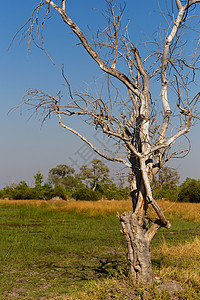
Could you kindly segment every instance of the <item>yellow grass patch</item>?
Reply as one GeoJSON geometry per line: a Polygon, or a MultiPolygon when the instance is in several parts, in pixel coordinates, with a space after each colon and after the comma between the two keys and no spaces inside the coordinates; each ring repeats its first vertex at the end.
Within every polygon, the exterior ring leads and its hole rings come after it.
{"type": "Polygon", "coordinates": [[[159,249],[157,250],[154,249],[154,254],[160,254],[164,256],[170,256],[182,258],[190,258],[199,259],[200,255],[200,239],[197,237],[196,236],[193,242],[186,242],[186,243],[182,245],[180,244],[176,246],[168,246],[165,240],[164,239],[163,243],[159,249]]]}
{"type": "Polygon", "coordinates": [[[133,209],[132,208],[132,202],[129,200],[125,200],[117,201],[113,200],[93,201],[73,201],[55,200],[51,200],[47,201],[43,200],[0,200],[0,204],[19,205],[33,205],[38,207],[43,206],[45,206],[52,209],[62,211],[74,211],[79,213],[83,213],[85,212],[89,213],[90,216],[102,215],[106,213],[117,213],[117,212],[121,213],[125,211],[133,209]]]}
{"type": "Polygon", "coordinates": [[[131,201],[125,200],[118,201],[110,200],[106,200],[102,201],[73,201],[58,203],[57,202],[52,203],[52,207],[57,210],[59,205],[59,209],[62,209],[62,211],[74,211],[79,213],[88,212],[90,216],[103,215],[107,213],[117,213],[117,212],[121,213],[125,211],[133,209],[132,208],[132,206],[131,201]]]}
{"type": "Polygon", "coordinates": [[[41,206],[47,203],[47,201],[45,200],[12,200],[4,199],[0,199],[0,204],[15,205],[27,205],[27,206],[31,205],[40,207],[41,206]]]}
{"type": "MultiPolygon", "coordinates": [[[[197,265],[196,269],[193,265],[188,264],[188,268],[183,268],[172,266],[165,266],[163,264],[161,269],[160,267],[159,271],[158,276],[163,279],[164,282],[168,282],[170,278],[173,280],[178,281],[181,285],[183,287],[187,290],[191,290],[191,292],[195,292],[194,291],[193,285],[199,286],[199,269],[197,265]]],[[[194,297],[189,297],[185,296],[187,297],[182,297],[179,299],[199,299],[198,296],[194,297]]]]}
{"type": "MultiPolygon", "coordinates": [[[[115,200],[91,201],[67,201],[51,200],[47,201],[43,200],[0,200],[0,204],[21,205],[34,205],[39,207],[44,206],[57,210],[67,211],[86,212],[91,216],[102,215],[106,213],[121,213],[125,211],[132,210],[132,204],[131,200],[123,200],[119,201],[115,200]]],[[[200,222],[200,203],[180,203],[172,202],[164,200],[157,201],[159,205],[162,209],[167,218],[173,220],[174,218],[178,218],[189,221],[196,222],[200,222]]],[[[157,218],[156,214],[151,206],[149,206],[149,212],[148,214],[150,218],[157,218]]]]}
{"type": "MultiPolygon", "coordinates": [[[[200,203],[181,203],[173,202],[165,200],[161,200],[157,201],[157,202],[159,206],[160,206],[167,218],[172,220],[173,219],[175,218],[180,219],[178,218],[185,220],[195,222],[199,222],[200,220],[200,203]]],[[[152,207],[149,207],[149,216],[153,218],[153,217],[157,217],[152,207]]]]}

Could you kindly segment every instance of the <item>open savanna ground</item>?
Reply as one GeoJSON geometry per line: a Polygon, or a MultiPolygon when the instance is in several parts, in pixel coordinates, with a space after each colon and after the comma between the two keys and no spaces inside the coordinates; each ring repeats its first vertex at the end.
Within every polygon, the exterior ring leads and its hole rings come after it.
{"type": "MultiPolygon", "coordinates": [[[[131,201],[100,201],[96,202],[76,201],[67,202],[63,201],[16,200],[0,200],[0,235],[1,239],[0,256],[0,299],[144,299],[200,299],[200,204],[176,203],[165,201],[158,202],[172,223],[172,228],[168,230],[162,229],[153,240],[151,249],[154,272],[160,282],[150,287],[139,287],[128,285],[128,267],[126,257],[126,242],[120,231],[120,223],[116,217],[116,213],[131,209],[131,201]],[[182,290],[171,296],[167,291],[158,292],[156,288],[161,282],[166,283],[175,281],[182,286],[182,290]]],[[[149,219],[154,219],[154,212],[150,211],[149,219]]]]}

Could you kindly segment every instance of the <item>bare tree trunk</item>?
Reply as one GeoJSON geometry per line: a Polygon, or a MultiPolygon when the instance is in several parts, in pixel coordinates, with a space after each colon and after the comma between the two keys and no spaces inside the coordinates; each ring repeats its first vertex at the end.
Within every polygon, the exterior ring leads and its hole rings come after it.
{"type": "Polygon", "coordinates": [[[150,284],[154,282],[154,275],[152,269],[151,261],[150,256],[150,242],[147,233],[148,228],[147,227],[148,223],[146,219],[145,220],[145,215],[141,213],[137,214],[129,211],[118,216],[122,226],[123,230],[128,246],[129,273],[129,277],[131,282],[146,283],[150,284]]]}
{"type": "Polygon", "coordinates": [[[131,282],[151,284],[155,281],[154,276],[152,269],[150,249],[150,243],[152,239],[148,235],[148,221],[146,217],[147,204],[145,198],[145,191],[144,186],[142,182],[139,170],[136,177],[132,171],[130,174],[130,178],[131,192],[133,207],[133,212],[129,211],[117,216],[119,219],[122,226],[122,230],[127,242],[128,248],[129,273],[129,277],[131,282]]]}

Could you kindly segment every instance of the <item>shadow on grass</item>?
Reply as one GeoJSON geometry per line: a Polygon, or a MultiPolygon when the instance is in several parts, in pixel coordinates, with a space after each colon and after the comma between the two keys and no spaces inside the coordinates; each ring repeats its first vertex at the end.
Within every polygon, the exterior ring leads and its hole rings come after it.
{"type": "Polygon", "coordinates": [[[86,258],[81,257],[80,260],[76,260],[68,265],[53,263],[55,262],[39,265],[36,267],[44,270],[48,273],[52,273],[56,276],[61,276],[68,279],[70,281],[86,281],[98,279],[103,279],[108,277],[115,276],[119,275],[123,273],[126,276],[128,276],[128,265],[127,269],[123,262],[119,263],[119,261],[108,258],[103,258],[99,259],[99,258],[92,257],[90,261],[88,261],[88,257],[86,258]]]}

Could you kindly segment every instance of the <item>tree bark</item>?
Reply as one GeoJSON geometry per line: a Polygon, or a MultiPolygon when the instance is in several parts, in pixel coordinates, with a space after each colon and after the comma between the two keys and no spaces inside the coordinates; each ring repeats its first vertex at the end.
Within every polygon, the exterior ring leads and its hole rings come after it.
{"type": "Polygon", "coordinates": [[[148,222],[145,217],[145,215],[141,212],[137,214],[133,212],[129,211],[118,216],[122,226],[123,232],[125,236],[128,246],[129,273],[130,282],[134,283],[134,282],[138,283],[151,284],[155,281],[154,276],[152,269],[150,253],[150,240],[147,234],[148,228],[148,222]]]}
{"type": "MultiPolygon", "coordinates": [[[[129,177],[131,188],[131,194],[133,206],[133,212],[129,211],[122,214],[118,214],[119,219],[122,227],[122,231],[126,239],[128,248],[129,274],[130,281],[133,283],[153,284],[155,280],[151,262],[150,243],[158,228],[156,225],[156,230],[150,231],[148,227],[148,221],[146,217],[147,206],[148,206],[146,199],[146,192],[142,177],[140,170],[136,167],[137,168],[130,173],[129,177]]],[[[139,165],[138,164],[138,160],[136,158],[135,166],[139,165]]]]}

